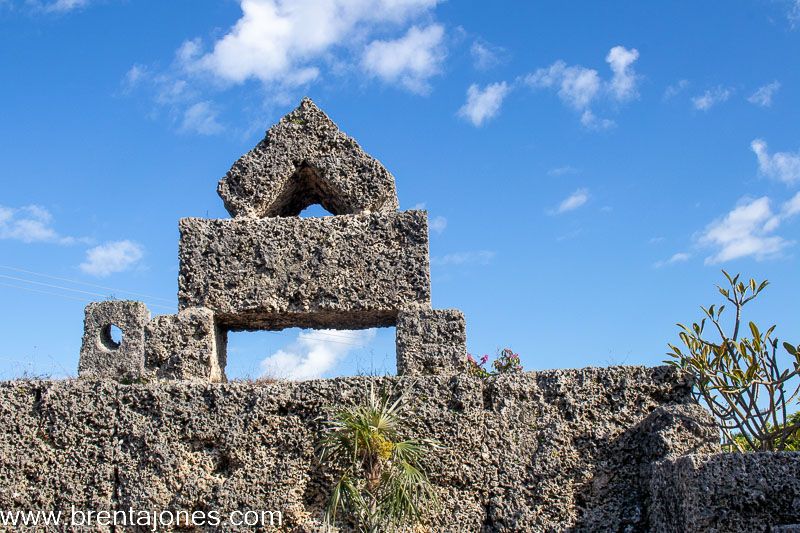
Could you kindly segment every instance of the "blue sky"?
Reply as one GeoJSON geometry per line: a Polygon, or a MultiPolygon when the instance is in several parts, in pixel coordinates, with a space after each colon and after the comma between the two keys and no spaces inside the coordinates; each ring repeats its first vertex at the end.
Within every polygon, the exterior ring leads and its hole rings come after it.
{"type": "MultiPolygon", "coordinates": [[[[752,309],[754,321],[778,324],[778,337],[800,343],[798,251],[800,232],[800,2],[775,0],[731,2],[439,2],[435,0],[231,1],[0,0],[0,173],[0,295],[3,305],[0,375],[38,374],[67,375],[76,373],[84,304],[111,295],[145,300],[154,314],[174,312],[177,286],[177,220],[184,216],[228,217],[214,188],[232,162],[261,139],[266,128],[308,95],[395,175],[402,209],[425,205],[431,220],[433,306],[462,308],[467,317],[470,352],[481,354],[512,346],[528,369],[617,364],[658,364],[676,333],[675,322],[699,318],[699,305],[715,303],[721,268],[773,282],[752,309]]],[[[393,371],[393,331],[321,333],[291,330],[272,334],[236,334],[231,338],[229,374],[257,376],[267,364],[295,377],[393,371]]]]}

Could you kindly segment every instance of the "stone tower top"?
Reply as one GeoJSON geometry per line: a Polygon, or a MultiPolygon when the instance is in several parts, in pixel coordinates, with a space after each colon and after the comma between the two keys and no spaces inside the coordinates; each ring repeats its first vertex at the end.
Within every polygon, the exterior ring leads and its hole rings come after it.
{"type": "Polygon", "coordinates": [[[296,215],[311,204],[319,204],[334,215],[396,211],[398,206],[394,177],[381,163],[366,153],[355,140],[340,131],[336,124],[308,98],[304,98],[299,106],[267,131],[265,138],[255,147],[236,161],[218,186],[218,192],[231,216],[239,218],[259,218],[296,215]]]}

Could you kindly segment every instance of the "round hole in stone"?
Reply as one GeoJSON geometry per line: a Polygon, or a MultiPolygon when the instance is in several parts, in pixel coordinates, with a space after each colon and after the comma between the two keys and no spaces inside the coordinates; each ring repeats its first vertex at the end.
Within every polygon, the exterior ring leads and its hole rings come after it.
{"type": "Polygon", "coordinates": [[[100,339],[104,347],[110,350],[115,350],[119,348],[121,344],[123,336],[121,328],[114,324],[108,324],[102,328],[101,332],[100,339]]]}

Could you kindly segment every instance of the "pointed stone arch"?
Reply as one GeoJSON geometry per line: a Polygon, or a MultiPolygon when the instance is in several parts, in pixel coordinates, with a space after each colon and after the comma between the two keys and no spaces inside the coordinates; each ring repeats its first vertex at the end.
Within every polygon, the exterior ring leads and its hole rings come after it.
{"type": "Polygon", "coordinates": [[[309,99],[305,97],[297,109],[285,116],[274,126],[268,130],[264,139],[249,152],[236,161],[218,186],[218,192],[230,214],[235,217],[256,218],[297,215],[307,206],[318,203],[334,215],[397,211],[398,205],[394,177],[380,162],[363,151],[357,142],[339,130],[335,123],[309,99]]]}

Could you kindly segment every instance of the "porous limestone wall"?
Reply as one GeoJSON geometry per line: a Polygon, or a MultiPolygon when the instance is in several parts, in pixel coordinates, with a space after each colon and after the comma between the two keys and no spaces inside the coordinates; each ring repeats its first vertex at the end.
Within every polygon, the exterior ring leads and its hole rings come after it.
{"type": "Polygon", "coordinates": [[[329,492],[331,471],[316,462],[314,452],[325,416],[341,405],[363,399],[371,388],[407,390],[412,411],[410,435],[438,439],[443,445],[427,462],[444,507],[434,521],[436,532],[500,531],[647,531],[651,523],[650,483],[653,463],[670,455],[716,451],[716,430],[705,413],[691,402],[689,388],[669,368],[615,367],[530,372],[484,380],[468,376],[359,377],[301,382],[203,384],[186,382],[121,383],[93,380],[4,382],[0,388],[0,509],[123,509],[282,510],[287,524],[313,530],[329,492]]]}
{"type": "Polygon", "coordinates": [[[179,305],[181,309],[194,306],[206,307],[214,311],[216,320],[227,329],[282,329],[286,327],[302,327],[350,329],[394,325],[398,310],[430,307],[427,217],[424,211],[401,212],[314,218],[281,217],[262,219],[211,220],[191,218],[180,220],[180,244],[179,305]]]}
{"type": "Polygon", "coordinates": [[[709,455],[690,455],[666,459],[657,463],[651,482],[654,499],[653,514],[657,521],[659,533],[681,533],[687,531],[800,531],[800,452],[729,453],[709,455]],[[770,526],[785,526],[781,530],[770,526]],[[793,524],[795,529],[787,528],[793,524]]]}

